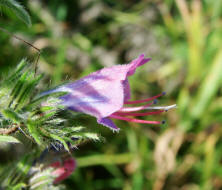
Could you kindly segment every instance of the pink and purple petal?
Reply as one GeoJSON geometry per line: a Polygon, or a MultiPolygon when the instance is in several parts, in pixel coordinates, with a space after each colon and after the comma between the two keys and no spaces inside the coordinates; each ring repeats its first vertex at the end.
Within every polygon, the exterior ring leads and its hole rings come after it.
{"type": "Polygon", "coordinates": [[[100,118],[102,119],[97,119],[97,121],[98,123],[103,125],[109,128],[114,131],[117,131],[118,133],[119,129],[114,123],[111,119],[107,118],[100,118]]]}
{"type": "Polygon", "coordinates": [[[122,82],[124,89],[124,103],[131,98],[130,87],[128,79],[127,79],[122,82]]]}
{"type": "MultiPolygon", "coordinates": [[[[61,97],[63,101],[63,105],[75,111],[82,112],[93,116],[97,118],[107,117],[108,116],[117,110],[118,110],[123,106],[124,98],[123,85],[120,81],[116,80],[110,80],[109,78],[105,79],[98,79],[98,78],[94,80],[89,79],[92,81],[90,83],[86,83],[78,88],[79,89],[74,88],[68,84],[67,86],[63,86],[62,89],[58,87],[57,91],[59,91],[63,90],[67,92],[68,92],[68,94],[61,97]]],[[[88,81],[89,77],[87,77],[88,81]]],[[[74,83],[78,83],[78,80],[77,82],[74,83]]]]}

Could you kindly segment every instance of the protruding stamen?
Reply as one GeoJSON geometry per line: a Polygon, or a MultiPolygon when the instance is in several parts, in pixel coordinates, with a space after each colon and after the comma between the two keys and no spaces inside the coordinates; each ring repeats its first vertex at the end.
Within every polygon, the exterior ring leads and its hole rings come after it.
{"type": "Polygon", "coordinates": [[[145,109],[147,109],[150,105],[154,104],[152,103],[154,102],[147,104],[143,106],[133,107],[125,107],[121,108],[118,112],[132,112],[139,111],[145,109]]]}
{"type": "Polygon", "coordinates": [[[130,122],[138,123],[149,124],[160,124],[163,122],[157,121],[150,121],[137,119],[133,118],[129,118],[115,115],[112,115],[108,117],[121,120],[124,120],[130,122]]]}
{"type": "Polygon", "coordinates": [[[162,106],[148,107],[147,107],[143,109],[150,110],[154,109],[168,111],[170,109],[178,107],[177,106],[175,103],[174,105],[166,106],[162,106]]]}
{"type": "Polygon", "coordinates": [[[142,103],[154,100],[157,98],[166,94],[165,92],[162,93],[157,95],[150,98],[144,99],[143,100],[129,101],[124,102],[124,104],[135,104],[142,103]]]}
{"type": "Polygon", "coordinates": [[[131,113],[125,112],[127,113],[117,112],[112,115],[126,116],[141,116],[154,115],[159,114],[163,112],[164,112],[164,110],[160,110],[160,111],[151,112],[141,113],[133,113],[129,112],[131,113]]]}

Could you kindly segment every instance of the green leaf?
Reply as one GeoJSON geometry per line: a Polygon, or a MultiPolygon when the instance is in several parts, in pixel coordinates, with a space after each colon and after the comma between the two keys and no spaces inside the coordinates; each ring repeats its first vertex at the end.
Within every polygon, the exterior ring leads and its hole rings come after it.
{"type": "Polygon", "coordinates": [[[24,72],[24,73],[19,79],[15,85],[13,89],[10,94],[11,98],[11,100],[9,104],[9,106],[10,108],[12,104],[18,96],[20,91],[21,91],[22,87],[26,84],[26,80],[28,75],[28,72],[24,72]]]}
{"type": "Polygon", "coordinates": [[[34,77],[31,73],[30,77],[32,77],[27,79],[27,83],[23,89],[23,90],[20,91],[17,102],[20,105],[17,108],[19,109],[27,103],[30,98],[29,98],[35,87],[39,82],[42,77],[42,75],[40,75],[35,78],[34,77]]]}
{"type": "Polygon", "coordinates": [[[2,115],[11,120],[14,122],[21,122],[22,120],[22,119],[17,113],[10,109],[6,109],[2,111],[2,115]]]}
{"type": "Polygon", "coordinates": [[[42,124],[46,122],[48,120],[52,118],[54,117],[52,116],[56,116],[54,115],[58,112],[57,111],[53,111],[53,112],[46,113],[42,116],[35,120],[35,124],[42,124]]]}
{"type": "Polygon", "coordinates": [[[12,136],[0,135],[0,142],[13,143],[22,143],[20,141],[13,137],[12,136]]]}
{"type": "MultiPolygon", "coordinates": [[[[7,79],[8,80],[3,81],[6,82],[3,84],[7,85],[14,82],[19,78],[20,78],[23,73],[22,71],[24,70],[27,65],[25,58],[24,60],[23,58],[17,66],[15,70],[7,79]]],[[[1,0],[0,1],[1,3],[1,0]]]]}
{"type": "Polygon", "coordinates": [[[86,132],[88,133],[84,133],[84,136],[89,139],[97,141],[101,139],[99,137],[98,134],[94,133],[90,133],[86,132]]]}
{"type": "Polygon", "coordinates": [[[32,136],[38,145],[42,145],[41,136],[39,135],[41,135],[37,129],[37,126],[32,124],[33,123],[29,121],[27,125],[27,127],[29,131],[29,132],[32,136]]]}
{"type": "Polygon", "coordinates": [[[28,13],[22,5],[20,5],[17,1],[13,0],[0,0],[0,7],[4,7],[9,9],[13,11],[17,16],[20,19],[29,26],[31,26],[31,21],[30,17],[28,13]]]}
{"type": "Polygon", "coordinates": [[[63,131],[70,133],[75,132],[79,132],[83,130],[85,128],[81,126],[78,127],[67,127],[63,128],[63,131]]]}

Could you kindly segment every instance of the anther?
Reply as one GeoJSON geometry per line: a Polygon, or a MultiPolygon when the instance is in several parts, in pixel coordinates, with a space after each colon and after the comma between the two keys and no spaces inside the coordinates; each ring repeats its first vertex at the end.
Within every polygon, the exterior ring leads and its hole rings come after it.
{"type": "Polygon", "coordinates": [[[158,102],[158,100],[156,98],[153,102],[153,104],[157,104],[158,102]]]}

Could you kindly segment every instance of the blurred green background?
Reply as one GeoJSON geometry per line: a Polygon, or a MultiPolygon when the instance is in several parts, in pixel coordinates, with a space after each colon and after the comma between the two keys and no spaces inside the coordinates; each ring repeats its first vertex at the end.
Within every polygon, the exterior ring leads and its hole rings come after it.
{"type": "MultiPolygon", "coordinates": [[[[42,51],[38,66],[38,72],[45,73],[45,84],[54,86],[67,81],[73,81],[103,67],[119,64],[126,63],[143,53],[153,60],[138,70],[135,75],[130,78],[133,99],[140,99],[149,97],[166,91],[167,95],[159,100],[159,105],[168,105],[176,103],[179,107],[160,116],[154,116],[143,118],[149,120],[159,120],[166,119],[166,124],[162,126],[155,126],[114,121],[121,129],[119,133],[114,133],[107,128],[97,124],[94,118],[82,118],[82,122],[91,130],[100,133],[105,139],[101,142],[84,144],[73,153],[78,162],[78,168],[64,183],[65,189],[104,190],[116,189],[131,190],[163,189],[170,190],[199,190],[222,189],[222,143],[221,139],[222,131],[222,12],[222,0],[164,0],[140,0],[68,0],[64,1],[54,0],[32,0],[28,1],[20,1],[26,8],[30,14],[33,26],[28,27],[11,12],[5,11],[0,15],[0,26],[31,43],[42,51]]],[[[3,78],[24,56],[33,63],[38,53],[22,42],[15,39],[4,32],[0,32],[0,78],[3,78]]]]}

